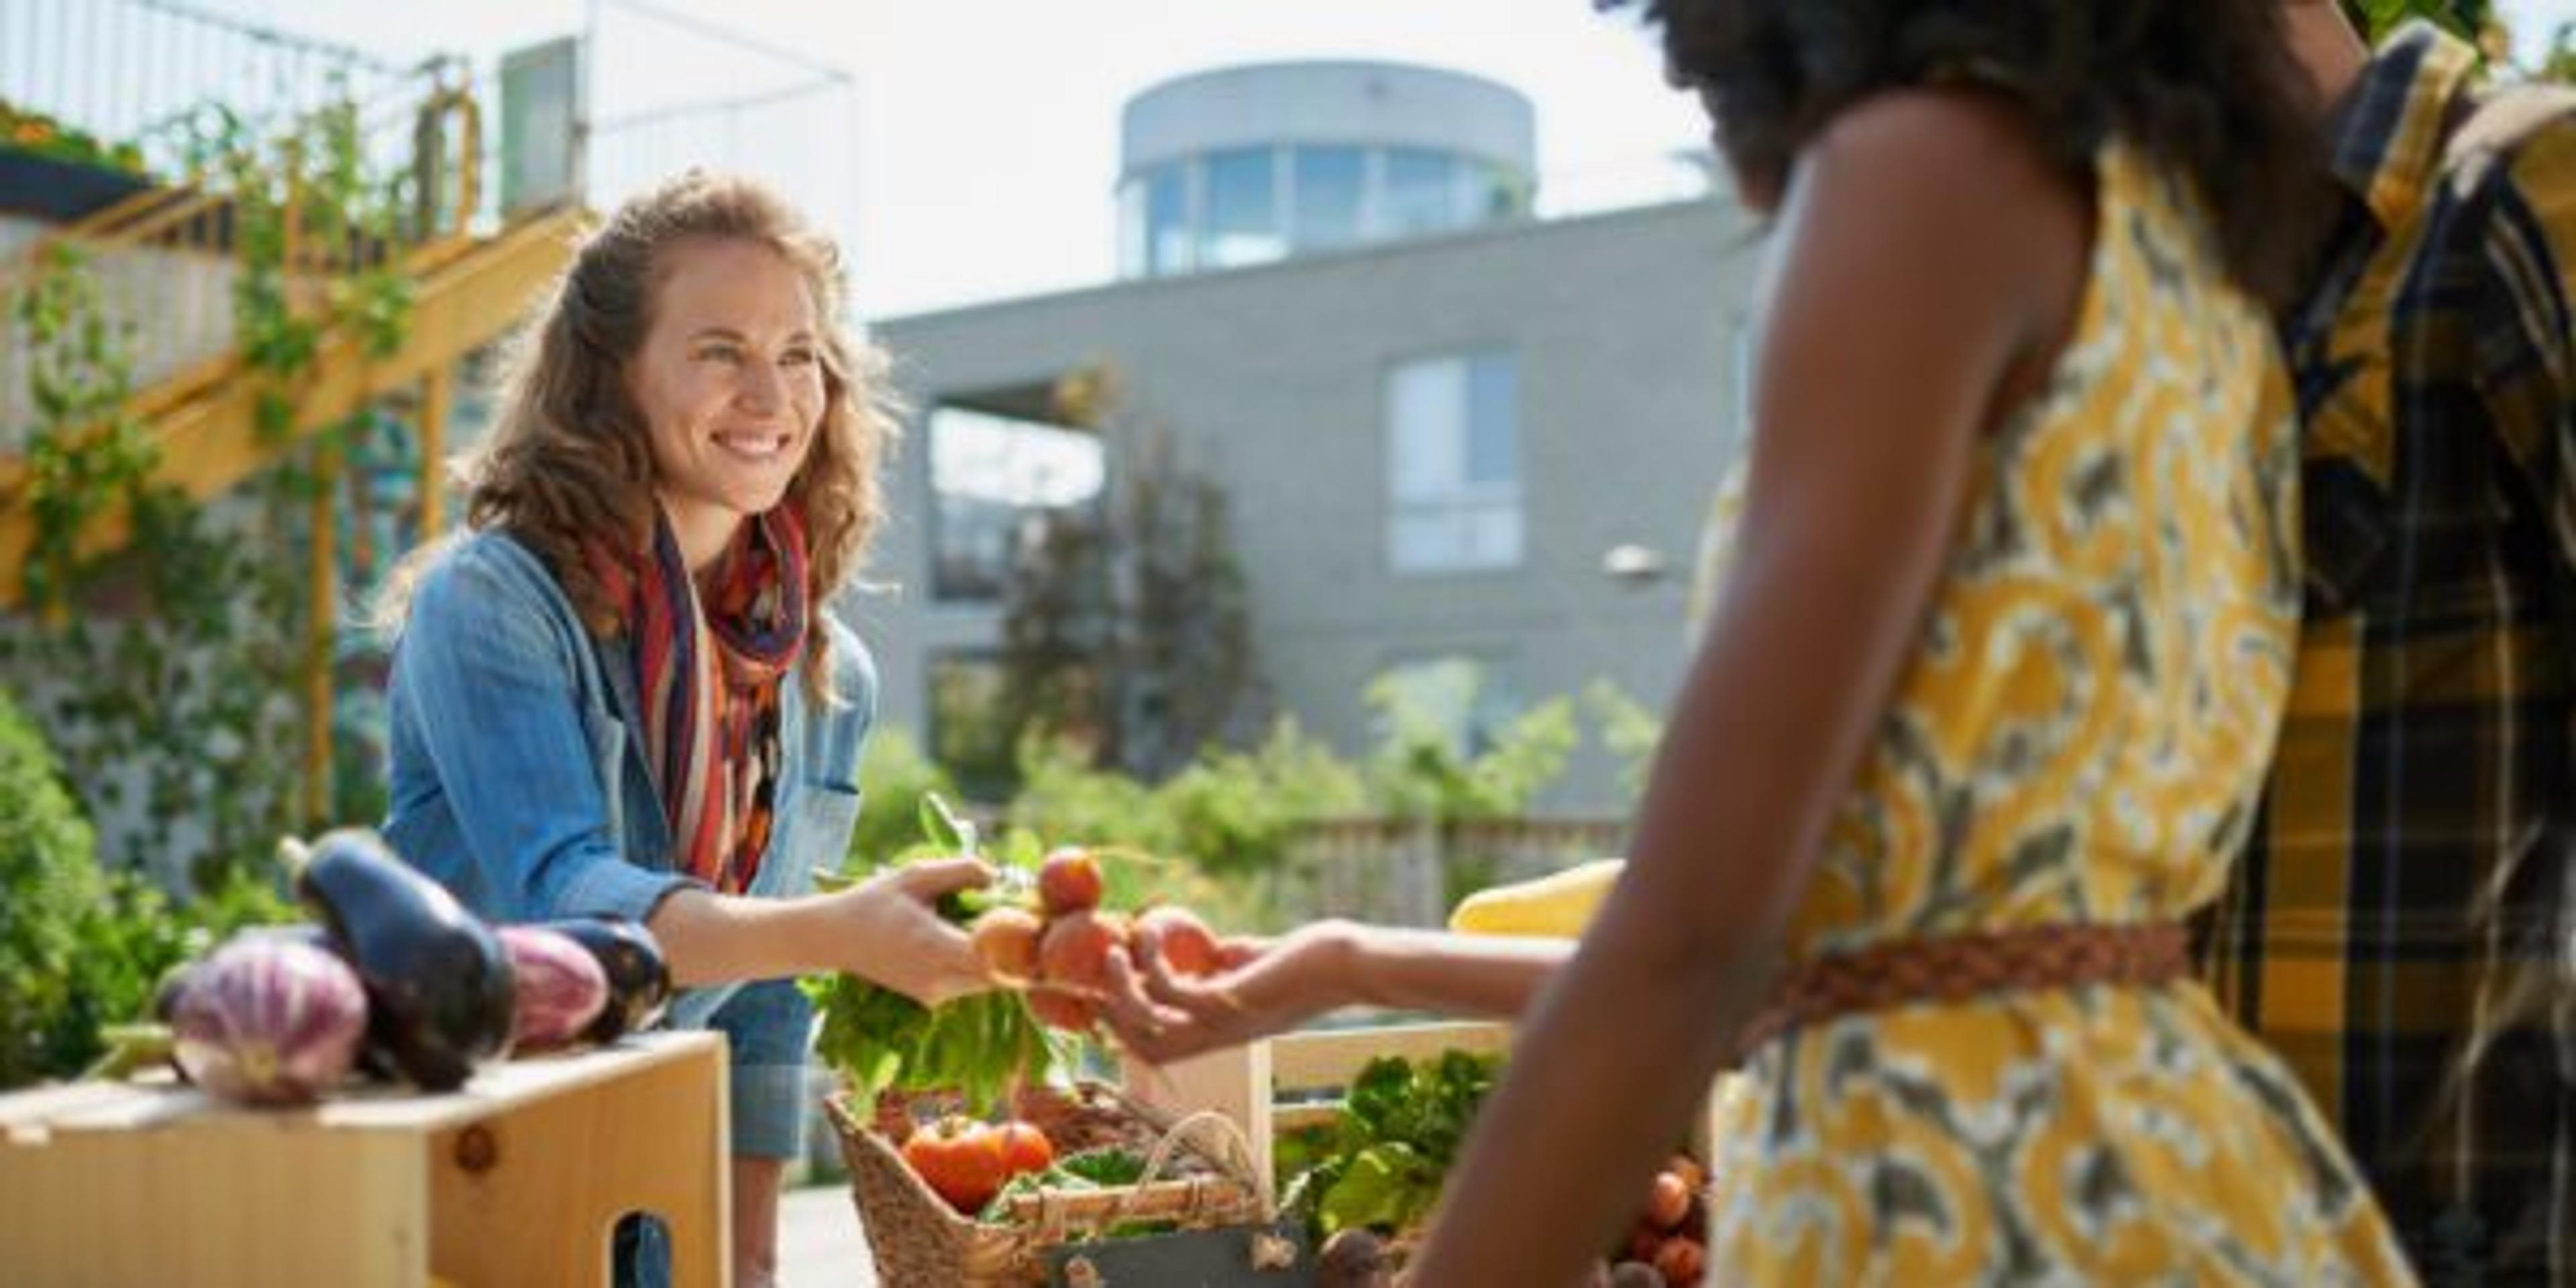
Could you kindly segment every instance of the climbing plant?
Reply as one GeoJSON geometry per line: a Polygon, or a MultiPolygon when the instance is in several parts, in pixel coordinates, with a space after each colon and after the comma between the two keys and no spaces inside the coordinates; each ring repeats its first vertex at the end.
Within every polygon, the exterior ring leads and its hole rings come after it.
{"type": "Polygon", "coordinates": [[[0,678],[14,679],[95,818],[128,824],[102,833],[102,857],[209,890],[266,870],[277,836],[331,810],[331,800],[301,800],[300,678],[330,663],[311,618],[310,553],[333,460],[370,422],[364,411],[286,448],[298,428],[297,396],[329,336],[351,334],[370,358],[389,355],[404,341],[410,289],[396,262],[407,191],[370,167],[356,105],[343,100],[264,137],[220,107],[201,113],[186,148],[199,181],[222,193],[233,262],[233,344],[256,389],[255,429],[278,461],[211,508],[156,480],[154,440],[132,413],[131,333],[104,306],[94,265],[70,249],[46,257],[13,309],[30,349],[27,506],[34,526],[19,628],[0,641],[0,678]],[[102,519],[123,515],[129,539],[106,554],[83,551],[83,534],[102,519]]]}

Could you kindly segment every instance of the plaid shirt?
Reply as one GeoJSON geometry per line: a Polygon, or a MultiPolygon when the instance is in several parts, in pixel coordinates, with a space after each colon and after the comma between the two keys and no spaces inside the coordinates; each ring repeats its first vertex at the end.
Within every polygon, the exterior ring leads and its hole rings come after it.
{"type": "Polygon", "coordinates": [[[2569,319],[2576,288],[2576,105],[2530,89],[2486,101],[2470,87],[2476,54],[2433,28],[2415,25],[2388,42],[2333,123],[2333,169],[2349,197],[2314,294],[2283,325],[2305,425],[2304,495],[2308,590],[2298,672],[2260,827],[2212,926],[2213,985],[2224,1005],[2289,1060],[2367,1173],[2419,1267],[2434,1282],[2576,1284],[2576,1058],[2559,1047],[2576,999],[2567,893],[2576,825],[2576,429],[2576,350],[2569,319]]]}

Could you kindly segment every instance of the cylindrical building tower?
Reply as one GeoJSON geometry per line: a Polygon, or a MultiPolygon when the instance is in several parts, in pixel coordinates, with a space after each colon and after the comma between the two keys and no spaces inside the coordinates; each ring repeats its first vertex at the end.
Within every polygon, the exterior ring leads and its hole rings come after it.
{"type": "Polygon", "coordinates": [[[1527,217],[1532,205],[1535,116],[1527,99],[1504,85],[1459,73],[1398,64],[1329,61],[1252,65],[1189,75],[1152,87],[1131,100],[1123,113],[1119,264],[1122,277],[1158,276],[1259,263],[1310,252],[1444,232],[1527,217]]]}

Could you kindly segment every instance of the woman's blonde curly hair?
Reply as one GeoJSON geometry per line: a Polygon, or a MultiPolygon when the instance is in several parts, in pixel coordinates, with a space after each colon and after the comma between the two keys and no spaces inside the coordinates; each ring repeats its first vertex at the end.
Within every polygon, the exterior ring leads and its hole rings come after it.
{"type": "MultiPolygon", "coordinates": [[[[587,556],[603,539],[640,553],[650,543],[655,517],[654,469],[646,424],[626,386],[627,367],[645,342],[668,248],[695,239],[748,241],[778,252],[803,278],[816,310],[826,402],[810,454],[790,483],[784,500],[803,517],[809,550],[808,601],[818,613],[858,570],[881,516],[876,473],[898,423],[883,353],[845,331],[838,249],[770,189],[753,180],[692,170],[626,202],[583,241],[536,327],[522,339],[490,438],[456,467],[469,529],[504,529],[543,559],[595,636],[609,637],[622,630],[622,605],[610,602],[587,556]]],[[[417,552],[390,584],[379,621],[397,630],[419,568],[435,547],[417,552]]],[[[824,696],[829,672],[827,632],[814,630],[804,656],[808,693],[824,696]]]]}

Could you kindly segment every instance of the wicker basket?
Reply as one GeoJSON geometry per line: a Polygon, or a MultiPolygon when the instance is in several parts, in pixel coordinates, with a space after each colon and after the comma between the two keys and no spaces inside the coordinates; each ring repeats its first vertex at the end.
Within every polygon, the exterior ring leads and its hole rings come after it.
{"type": "Polygon", "coordinates": [[[1042,1190],[1009,1198],[1000,1220],[980,1221],[961,1216],[902,1161],[897,1145],[838,1094],[826,1103],[851,1175],[854,1199],[878,1274],[886,1288],[1015,1288],[1046,1282],[1043,1254],[1050,1248],[1127,1221],[1168,1220],[1188,1228],[1262,1224],[1272,1216],[1268,1186],[1255,1171],[1240,1129],[1222,1115],[1206,1111],[1178,1120],[1100,1083],[1082,1083],[1069,1095],[1047,1096],[1019,1108],[1067,1153],[1113,1144],[1145,1155],[1145,1173],[1136,1185],[1074,1191],[1042,1190]]]}

